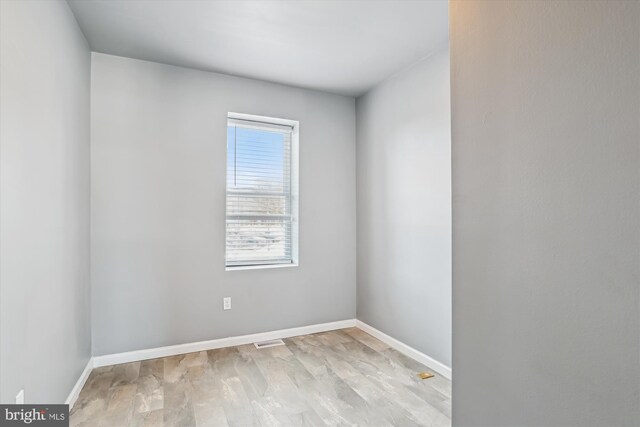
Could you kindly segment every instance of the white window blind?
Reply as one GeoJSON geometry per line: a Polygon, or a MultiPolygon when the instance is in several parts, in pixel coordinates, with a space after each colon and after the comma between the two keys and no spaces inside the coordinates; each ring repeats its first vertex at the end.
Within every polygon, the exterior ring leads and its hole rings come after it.
{"type": "Polygon", "coordinates": [[[226,267],[292,263],[292,192],[291,165],[292,161],[291,148],[293,127],[256,121],[234,119],[230,118],[228,122],[227,137],[227,180],[226,203],[226,267]]]}

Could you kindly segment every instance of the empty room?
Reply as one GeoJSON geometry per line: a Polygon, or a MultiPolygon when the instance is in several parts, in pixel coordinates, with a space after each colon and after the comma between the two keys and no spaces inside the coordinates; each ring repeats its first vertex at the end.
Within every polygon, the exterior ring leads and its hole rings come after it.
{"type": "Polygon", "coordinates": [[[623,427],[640,425],[640,1],[625,0],[0,0],[0,426],[298,426],[623,427]]]}

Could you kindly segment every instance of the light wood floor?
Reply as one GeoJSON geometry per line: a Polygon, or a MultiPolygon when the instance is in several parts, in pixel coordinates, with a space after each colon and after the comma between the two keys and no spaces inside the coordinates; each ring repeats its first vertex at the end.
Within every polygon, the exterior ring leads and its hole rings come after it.
{"type": "Polygon", "coordinates": [[[431,370],[394,350],[375,338],[355,328],[284,339],[286,345],[258,350],[252,344],[94,369],[71,413],[71,426],[266,426],[347,425],[370,426],[450,426],[451,400],[451,382],[437,374],[433,378],[422,380],[417,377],[418,372],[431,370]]]}

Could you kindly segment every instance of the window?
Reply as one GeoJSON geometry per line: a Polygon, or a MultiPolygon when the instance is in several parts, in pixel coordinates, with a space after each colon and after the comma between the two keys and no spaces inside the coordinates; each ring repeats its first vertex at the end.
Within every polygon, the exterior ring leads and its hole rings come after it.
{"type": "Polygon", "coordinates": [[[229,113],[228,117],[227,136],[226,236],[226,267],[230,269],[244,267],[297,265],[297,147],[298,123],[293,121],[229,113]]]}

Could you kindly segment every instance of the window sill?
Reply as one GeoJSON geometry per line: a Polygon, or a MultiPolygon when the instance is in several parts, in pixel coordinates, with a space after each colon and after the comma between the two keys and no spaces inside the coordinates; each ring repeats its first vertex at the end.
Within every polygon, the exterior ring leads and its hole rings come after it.
{"type": "Polygon", "coordinates": [[[259,265],[241,266],[243,265],[237,266],[229,266],[225,267],[225,271],[248,270],[264,269],[283,268],[297,267],[299,265],[296,263],[291,263],[289,264],[271,264],[259,265]]]}

